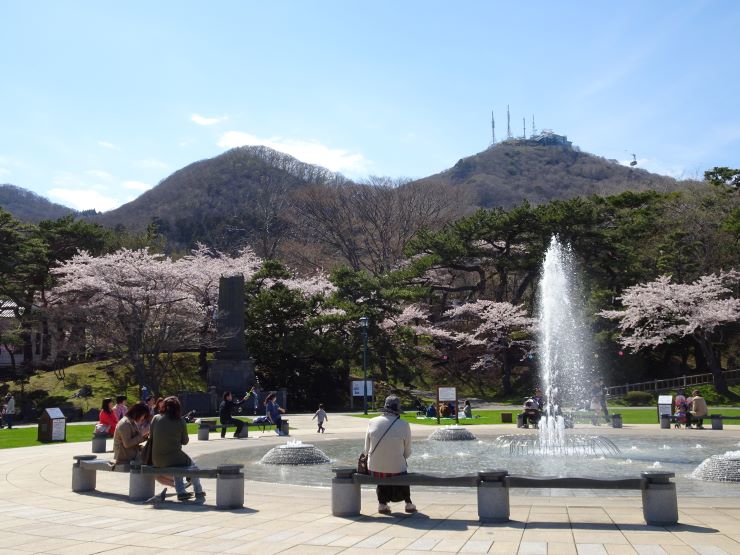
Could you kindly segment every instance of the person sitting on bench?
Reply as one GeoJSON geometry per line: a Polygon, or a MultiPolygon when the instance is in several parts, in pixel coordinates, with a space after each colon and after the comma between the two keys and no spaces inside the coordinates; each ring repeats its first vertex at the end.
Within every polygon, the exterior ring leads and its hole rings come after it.
{"type": "Polygon", "coordinates": [[[690,428],[692,424],[696,424],[696,429],[703,429],[703,418],[707,416],[708,412],[708,408],[705,400],[701,395],[700,390],[694,390],[691,398],[688,423],[686,427],[690,428]]]}
{"type": "Polygon", "coordinates": [[[219,413],[220,423],[222,424],[221,433],[221,438],[224,438],[226,434],[227,426],[235,426],[236,430],[233,437],[239,437],[245,422],[235,419],[232,414],[232,411],[244,403],[249,396],[249,392],[241,401],[234,401],[231,391],[226,391],[223,395],[223,399],[219,407],[219,413]]]}
{"type": "Polygon", "coordinates": [[[543,406],[542,405],[542,395],[540,389],[536,387],[535,391],[535,395],[531,398],[526,399],[523,406],[523,419],[522,423],[524,428],[528,428],[530,422],[536,429],[540,420],[543,406]]]}

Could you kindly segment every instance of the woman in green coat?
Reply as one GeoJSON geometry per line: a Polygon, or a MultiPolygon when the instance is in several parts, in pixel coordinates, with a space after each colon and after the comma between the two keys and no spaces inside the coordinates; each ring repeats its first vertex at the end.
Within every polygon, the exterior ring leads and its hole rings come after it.
{"type": "MultiPolygon", "coordinates": [[[[155,416],[152,421],[150,429],[150,440],[152,444],[152,462],[155,467],[190,467],[197,469],[190,458],[181,448],[189,442],[186,424],[181,415],[181,406],[179,400],[176,396],[169,396],[164,401],[164,412],[155,416]]],[[[192,494],[186,492],[182,477],[174,476],[174,484],[179,500],[188,500],[192,494]]],[[[192,476],[192,483],[196,499],[205,499],[205,493],[202,488],[199,478],[192,476]]]]}

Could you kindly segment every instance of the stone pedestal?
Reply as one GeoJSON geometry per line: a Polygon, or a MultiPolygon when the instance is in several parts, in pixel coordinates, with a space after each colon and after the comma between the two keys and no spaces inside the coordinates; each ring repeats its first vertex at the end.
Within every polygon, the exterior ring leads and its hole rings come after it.
{"type": "Polygon", "coordinates": [[[143,474],[139,471],[132,469],[129,478],[129,499],[133,501],[139,501],[148,499],[154,496],[155,489],[155,476],[152,474],[143,474]]]}
{"type": "Polygon", "coordinates": [[[331,492],[332,502],[332,515],[342,517],[359,515],[361,511],[361,489],[359,483],[355,483],[352,477],[355,471],[353,468],[334,468],[335,476],[332,480],[331,492]]]}
{"type": "Polygon", "coordinates": [[[478,472],[480,481],[477,491],[479,521],[486,523],[495,523],[508,522],[510,518],[509,488],[505,480],[509,472],[502,470],[478,472]]]}
{"type": "Polygon", "coordinates": [[[676,484],[669,479],[676,475],[671,472],[647,472],[640,473],[644,483],[642,491],[643,513],[646,524],[656,526],[666,526],[678,524],[678,516],[676,484]]]}
{"type": "Polygon", "coordinates": [[[105,453],[107,448],[106,444],[107,436],[103,435],[94,435],[92,439],[92,453],[105,453]]]}
{"type": "Polygon", "coordinates": [[[240,397],[251,388],[255,381],[254,366],[252,360],[248,359],[239,360],[221,359],[210,360],[208,371],[207,381],[208,387],[215,387],[220,394],[226,391],[232,391],[236,397],[240,397]]]}
{"type": "Polygon", "coordinates": [[[242,465],[225,465],[217,467],[218,471],[216,490],[216,505],[217,509],[226,510],[239,509],[243,507],[244,503],[244,475],[242,471],[242,465]]]}

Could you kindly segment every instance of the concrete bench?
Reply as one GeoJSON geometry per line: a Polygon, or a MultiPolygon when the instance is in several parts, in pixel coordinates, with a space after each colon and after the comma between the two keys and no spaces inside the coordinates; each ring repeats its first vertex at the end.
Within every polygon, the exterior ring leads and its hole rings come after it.
{"type": "MultiPolygon", "coordinates": [[[[231,424],[227,426],[217,423],[219,424],[207,422],[205,423],[199,423],[198,432],[198,440],[205,441],[209,440],[210,431],[215,431],[230,427],[236,428],[231,424]]],[[[267,426],[273,425],[269,423],[259,423],[255,424],[250,422],[243,421],[244,426],[243,426],[241,434],[238,435],[239,438],[247,438],[248,436],[249,427],[257,428],[261,428],[264,433],[267,426]]]]}
{"type": "Polygon", "coordinates": [[[233,509],[242,508],[244,501],[244,482],[243,465],[224,465],[213,468],[194,469],[189,467],[159,467],[131,464],[111,465],[112,461],[97,459],[96,455],[81,455],[73,457],[75,461],[72,471],[72,491],[77,492],[93,491],[96,487],[96,476],[98,471],[129,473],[129,499],[133,501],[141,501],[153,497],[155,490],[155,477],[159,475],[207,478],[216,478],[217,482],[216,501],[216,509],[233,509]]]}
{"type": "Polygon", "coordinates": [[[332,480],[332,515],[337,516],[358,516],[361,511],[361,485],[388,485],[454,487],[475,487],[477,491],[479,521],[484,522],[508,522],[510,514],[509,493],[510,488],[549,488],[638,490],[642,491],[643,515],[647,524],[662,526],[676,524],[678,520],[677,500],[675,483],[669,480],[676,475],[671,472],[642,472],[640,478],[618,479],[564,478],[510,476],[506,470],[493,470],[465,476],[445,476],[410,473],[404,475],[380,478],[357,473],[355,468],[334,468],[335,476],[332,480]]]}
{"type": "Polygon", "coordinates": [[[710,416],[712,424],[712,430],[723,430],[723,420],[740,420],[740,416],[724,416],[720,414],[712,414],[710,416]]]}

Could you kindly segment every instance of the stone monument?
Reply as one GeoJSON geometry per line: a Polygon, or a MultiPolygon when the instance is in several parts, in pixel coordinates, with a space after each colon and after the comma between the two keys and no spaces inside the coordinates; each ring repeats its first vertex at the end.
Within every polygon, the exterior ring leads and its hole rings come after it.
{"type": "Polygon", "coordinates": [[[244,395],[255,383],[254,365],[247,352],[244,334],[245,330],[244,317],[245,306],[244,295],[244,279],[242,275],[228,277],[221,277],[219,283],[218,311],[216,315],[216,327],[219,340],[219,345],[214,358],[209,364],[207,380],[209,389],[215,388],[219,396],[226,390],[230,390],[238,397],[244,395]]]}

